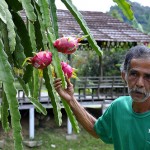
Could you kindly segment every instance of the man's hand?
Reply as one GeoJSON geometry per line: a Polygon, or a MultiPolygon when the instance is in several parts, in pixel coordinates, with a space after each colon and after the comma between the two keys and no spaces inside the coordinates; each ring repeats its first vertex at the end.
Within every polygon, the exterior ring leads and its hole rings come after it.
{"type": "Polygon", "coordinates": [[[62,88],[62,82],[60,78],[57,78],[54,82],[54,86],[56,90],[60,96],[61,97],[65,100],[66,100],[73,112],[77,119],[84,128],[92,135],[97,138],[98,138],[98,137],[95,131],[94,130],[94,126],[96,119],[97,118],[95,118],[85,110],[83,106],[78,102],[74,96],[74,90],[73,86],[67,77],[66,76],[67,88],[65,89],[62,88]]]}
{"type": "Polygon", "coordinates": [[[62,88],[62,82],[60,78],[57,78],[54,82],[54,86],[56,91],[57,91],[60,96],[61,97],[65,99],[65,100],[69,102],[73,97],[74,93],[74,89],[73,86],[68,78],[66,76],[67,88],[65,89],[62,88]]]}

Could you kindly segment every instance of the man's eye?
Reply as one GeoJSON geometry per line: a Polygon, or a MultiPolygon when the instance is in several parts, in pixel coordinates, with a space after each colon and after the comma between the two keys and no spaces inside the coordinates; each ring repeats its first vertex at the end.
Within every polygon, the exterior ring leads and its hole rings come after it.
{"type": "Polygon", "coordinates": [[[135,76],[133,77],[137,76],[137,73],[135,72],[130,72],[129,75],[131,76],[135,76]]]}
{"type": "Polygon", "coordinates": [[[148,75],[145,75],[145,79],[149,81],[150,81],[150,74],[146,74],[148,75]]]}

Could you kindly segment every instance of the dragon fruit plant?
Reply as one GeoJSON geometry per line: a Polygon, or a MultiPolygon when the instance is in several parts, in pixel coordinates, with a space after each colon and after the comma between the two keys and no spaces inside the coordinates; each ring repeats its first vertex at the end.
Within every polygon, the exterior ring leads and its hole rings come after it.
{"type": "Polygon", "coordinates": [[[61,52],[65,54],[72,54],[73,53],[77,50],[78,46],[82,43],[79,43],[80,41],[87,37],[87,35],[85,36],[80,37],[82,38],[68,37],[63,37],[56,40],[53,44],[56,49],[57,47],[58,52],[61,52]]]}
{"type": "Polygon", "coordinates": [[[26,60],[29,64],[33,64],[31,65],[35,67],[35,68],[43,70],[43,69],[49,65],[52,61],[52,53],[48,51],[41,51],[37,53],[36,53],[34,57],[30,57],[25,60],[26,63],[26,60]]]}
{"type": "Polygon", "coordinates": [[[71,67],[68,63],[64,62],[61,62],[61,66],[64,73],[65,74],[66,74],[68,78],[76,78],[76,74],[75,71],[76,69],[71,67]]]}
{"type": "MultiPolygon", "coordinates": [[[[56,40],[59,36],[59,23],[57,17],[57,11],[56,2],[52,1],[42,0],[30,1],[32,0],[16,0],[12,1],[8,0],[1,0],[0,3],[0,59],[1,60],[0,67],[0,80],[2,83],[2,87],[3,94],[0,105],[1,107],[1,119],[2,127],[6,132],[11,127],[13,131],[14,147],[11,149],[19,150],[23,150],[23,144],[22,129],[20,121],[21,117],[19,109],[19,102],[17,96],[16,98],[17,90],[15,85],[16,79],[20,85],[28,99],[34,106],[38,111],[45,115],[47,114],[46,108],[42,105],[38,98],[41,87],[39,83],[39,69],[43,74],[43,79],[45,80],[45,84],[52,106],[54,114],[55,121],[60,127],[62,123],[61,107],[63,103],[63,105],[67,115],[72,125],[73,129],[76,133],[79,133],[79,127],[76,118],[73,114],[71,109],[68,105],[64,99],[60,98],[56,92],[53,88],[53,77],[51,73],[52,71],[49,64],[53,61],[53,67],[57,76],[62,79],[62,86],[65,87],[66,82],[61,67],[63,68],[64,72],[70,72],[65,70],[71,70],[70,74],[67,75],[72,78],[74,74],[72,69],[67,65],[63,62],[61,66],[61,61],[58,52],[62,52],[68,54],[70,54],[76,51],[80,43],[79,43],[83,38],[64,37],[60,39],[56,40]],[[40,49],[42,47],[44,49],[50,49],[51,53],[47,51],[42,51],[36,54],[33,58],[31,53],[34,53],[36,49],[40,49]],[[14,70],[14,66],[19,70],[23,70],[23,76],[18,76],[14,70]],[[31,65],[26,65],[22,67],[23,60],[31,64],[31,65]],[[9,125],[9,115],[11,118],[11,122],[9,125]],[[25,15],[21,15],[24,11],[25,15]],[[52,53],[53,55],[53,60],[52,59],[52,53]],[[32,64],[35,68],[31,66],[32,64]]],[[[71,1],[72,0],[61,0],[61,1],[72,15],[75,19],[83,32],[84,35],[88,35],[87,41],[91,46],[94,51],[100,56],[102,56],[103,52],[97,44],[86,23],[81,13],[79,12],[71,1]]],[[[128,18],[135,19],[134,15],[130,9],[130,4],[127,3],[126,0],[119,0],[115,2],[119,4],[118,6],[123,8],[124,13],[128,18]]],[[[42,83],[42,76],[40,79],[40,83],[42,83]]],[[[35,137],[29,137],[33,139],[35,137]]]]}

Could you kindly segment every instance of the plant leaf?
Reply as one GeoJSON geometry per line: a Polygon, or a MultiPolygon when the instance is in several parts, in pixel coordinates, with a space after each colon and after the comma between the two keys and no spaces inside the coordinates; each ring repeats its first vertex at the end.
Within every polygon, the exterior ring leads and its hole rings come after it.
{"type": "Polygon", "coordinates": [[[35,106],[38,110],[39,111],[44,115],[48,114],[47,113],[46,108],[45,109],[39,101],[36,101],[38,100],[32,97],[28,97],[30,102],[35,106]]]}
{"type": "Polygon", "coordinates": [[[3,7],[2,3],[0,3],[0,18],[6,25],[7,20],[6,22],[6,14],[3,7]]]}
{"type": "Polygon", "coordinates": [[[2,116],[1,120],[3,129],[7,132],[10,128],[9,125],[8,117],[9,115],[8,111],[9,107],[7,99],[5,93],[3,92],[2,100],[1,113],[1,118],[2,116]]]}
{"type": "Polygon", "coordinates": [[[22,68],[22,65],[26,57],[24,53],[24,49],[21,43],[21,40],[19,36],[18,35],[17,33],[16,36],[16,43],[17,41],[15,51],[13,53],[14,59],[13,59],[17,65],[17,68],[22,68]]]}
{"type": "Polygon", "coordinates": [[[51,17],[53,29],[54,29],[56,39],[59,38],[58,25],[57,20],[58,22],[56,9],[55,0],[48,0],[49,4],[51,17]]]}
{"type": "Polygon", "coordinates": [[[103,54],[103,53],[100,49],[100,47],[99,47],[94,39],[94,38],[90,32],[90,31],[82,15],[72,3],[72,1],[70,0],[61,0],[70,12],[74,17],[80,26],[80,27],[84,33],[84,34],[89,36],[87,37],[88,41],[93,49],[94,49],[99,56],[102,56],[103,54]]]}
{"type": "Polygon", "coordinates": [[[5,53],[7,54],[9,63],[12,64],[13,64],[13,60],[9,45],[9,40],[8,36],[7,25],[5,24],[0,20],[0,26],[2,37],[3,42],[4,46],[5,53]]]}
{"type": "Polygon", "coordinates": [[[6,54],[3,50],[3,44],[0,38],[0,57],[1,55],[0,60],[0,73],[1,71],[0,76],[0,81],[5,82],[12,82],[13,80],[13,76],[10,72],[9,74],[7,73],[11,71],[10,70],[11,67],[7,60],[7,58],[8,58],[6,54]]]}
{"type": "Polygon", "coordinates": [[[6,0],[8,4],[9,8],[10,6],[12,10],[16,12],[22,10],[22,4],[17,0],[6,0]]]}
{"type": "Polygon", "coordinates": [[[0,80],[3,81],[4,92],[5,92],[9,107],[11,118],[11,122],[13,130],[13,134],[15,143],[15,149],[17,150],[21,150],[23,149],[22,142],[21,128],[20,121],[20,117],[21,119],[20,113],[18,109],[18,101],[16,97],[16,94],[17,92],[14,85],[14,77],[12,75],[11,68],[7,60],[7,56],[3,49],[3,44],[1,40],[0,41],[0,72],[2,69],[2,73],[0,75],[0,80]],[[5,78],[4,76],[5,74],[5,78]],[[4,75],[1,75],[2,74],[4,75]]]}
{"type": "Polygon", "coordinates": [[[34,7],[32,5],[31,0],[21,0],[23,8],[24,8],[26,15],[29,20],[34,22],[35,20],[36,22],[36,14],[34,12],[34,7]]]}
{"type": "Polygon", "coordinates": [[[22,78],[18,76],[17,77],[17,78],[21,86],[24,91],[24,92],[28,98],[29,95],[29,91],[24,81],[23,79],[22,81],[22,78]]]}
{"type": "Polygon", "coordinates": [[[34,28],[35,28],[35,37],[37,38],[35,40],[36,40],[36,47],[37,47],[37,50],[40,50],[40,49],[46,49],[47,45],[46,45],[46,40],[44,42],[43,37],[41,31],[43,29],[41,28],[39,21],[37,21],[34,23],[34,28]],[[44,45],[45,45],[45,48],[44,48],[44,45]],[[44,44],[45,43],[45,44],[44,44]]]}
{"type": "Polygon", "coordinates": [[[36,42],[35,31],[33,23],[30,21],[28,21],[28,27],[29,33],[31,44],[33,51],[34,52],[36,52],[36,42]]]}
{"type": "Polygon", "coordinates": [[[42,115],[46,115],[47,113],[46,108],[44,108],[40,102],[36,99],[34,97],[30,97],[29,94],[29,90],[27,86],[24,81],[25,80],[23,80],[19,77],[17,77],[19,82],[21,85],[25,94],[30,102],[35,106],[38,110],[39,111],[42,113],[44,114],[42,115]]]}
{"type": "Polygon", "coordinates": [[[136,19],[135,17],[132,21],[134,27],[138,30],[144,33],[143,27],[142,26],[136,19]]]}
{"type": "Polygon", "coordinates": [[[16,36],[15,31],[15,27],[14,23],[12,19],[12,16],[8,8],[8,6],[6,2],[5,1],[1,1],[1,3],[2,7],[5,12],[6,20],[7,29],[8,33],[9,45],[11,53],[15,50],[16,43],[15,38],[16,36]]]}
{"type": "Polygon", "coordinates": [[[126,17],[130,20],[133,20],[134,19],[134,15],[132,10],[131,7],[130,3],[129,3],[125,0],[112,0],[117,3],[119,8],[123,10],[122,11],[126,17]]]}
{"type": "Polygon", "coordinates": [[[40,11],[40,8],[38,4],[36,3],[34,3],[34,4],[38,18],[38,22],[37,20],[34,24],[35,28],[36,33],[35,31],[36,37],[36,41],[37,47],[40,47],[37,49],[41,49],[41,48],[45,50],[45,49],[49,49],[47,47],[47,38],[45,32],[46,32],[45,29],[45,25],[43,24],[42,15],[40,11]]]}
{"type": "Polygon", "coordinates": [[[38,0],[38,4],[40,8],[40,11],[42,15],[43,23],[44,24],[46,29],[50,27],[52,27],[50,23],[50,13],[49,6],[47,0],[38,0]]]}
{"type": "Polygon", "coordinates": [[[13,82],[3,82],[4,87],[4,91],[6,95],[8,101],[9,107],[11,118],[11,124],[13,129],[13,133],[15,148],[17,150],[22,150],[23,148],[22,142],[21,127],[20,120],[21,118],[20,113],[18,109],[19,105],[18,106],[18,101],[16,97],[16,94],[17,92],[14,86],[13,82]]]}
{"type": "MultiPolygon", "coordinates": [[[[61,66],[60,60],[58,55],[58,51],[56,50],[55,49],[52,44],[53,38],[52,40],[53,36],[52,38],[50,33],[49,35],[49,31],[47,34],[49,42],[50,44],[51,42],[50,46],[51,52],[52,50],[53,58],[53,63],[55,71],[56,71],[57,77],[60,77],[62,80],[62,87],[65,88],[65,79],[61,66]]],[[[70,108],[70,107],[64,99],[62,99],[62,102],[66,112],[69,118],[73,128],[76,133],[80,132],[79,131],[79,129],[78,122],[76,120],[75,116],[73,114],[71,109],[70,108]]]]}
{"type": "MultiPolygon", "coordinates": [[[[24,53],[26,56],[27,57],[32,57],[33,55],[32,51],[33,51],[31,44],[30,38],[28,32],[28,31],[23,20],[22,19],[17,13],[12,12],[13,18],[13,20],[17,29],[17,32],[21,40],[21,43],[24,48],[24,53]],[[21,25],[21,29],[20,27],[21,25]]],[[[27,65],[25,69],[23,78],[26,84],[27,83],[28,83],[32,75],[33,67],[31,65],[27,65]]]]}
{"type": "MultiPolygon", "coordinates": [[[[33,93],[33,97],[36,99],[38,99],[40,95],[42,84],[40,87],[39,80],[39,70],[35,68],[33,70],[33,82],[32,80],[33,84],[33,88],[32,86],[33,93]]],[[[41,77],[40,80],[42,80],[41,77]]],[[[43,83],[41,82],[40,82],[41,84],[43,83]]]]}
{"type": "Polygon", "coordinates": [[[61,101],[60,96],[59,98],[55,90],[54,91],[53,82],[52,72],[50,67],[49,65],[48,70],[46,67],[43,71],[43,76],[45,80],[45,85],[47,89],[49,97],[50,97],[51,103],[53,107],[53,111],[55,120],[58,125],[60,126],[62,123],[62,115],[61,110],[60,99],[61,101]]]}

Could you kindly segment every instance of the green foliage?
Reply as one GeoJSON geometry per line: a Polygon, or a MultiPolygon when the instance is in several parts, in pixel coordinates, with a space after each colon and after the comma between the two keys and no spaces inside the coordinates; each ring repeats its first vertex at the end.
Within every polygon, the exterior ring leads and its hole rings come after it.
{"type": "Polygon", "coordinates": [[[12,15],[10,11],[9,10],[7,3],[5,1],[1,1],[1,5],[0,3],[2,9],[4,10],[5,16],[4,14],[5,18],[5,21],[7,21],[3,23],[5,23],[7,27],[8,35],[9,42],[8,45],[9,43],[10,52],[12,53],[15,49],[16,42],[15,39],[16,35],[15,32],[15,28],[14,23],[12,19],[12,15]]]}
{"type": "MultiPolygon", "coordinates": [[[[49,67],[43,70],[43,78],[39,77],[39,72],[30,65],[28,64],[22,65],[26,57],[33,57],[33,53],[46,50],[51,51],[53,56],[51,65],[54,69],[57,76],[62,79],[63,88],[65,88],[66,84],[64,75],[60,63],[67,56],[60,57],[56,49],[54,48],[53,43],[58,36],[57,11],[54,0],[37,0],[39,1],[31,0],[3,0],[0,4],[0,80],[2,83],[2,88],[4,95],[2,99],[1,111],[2,113],[1,121],[3,125],[4,130],[9,130],[8,115],[9,117],[8,108],[9,110],[11,119],[11,123],[10,127],[13,129],[14,145],[16,150],[23,150],[22,142],[21,127],[20,122],[21,116],[18,108],[19,106],[17,96],[16,98],[17,90],[15,84],[16,80],[20,84],[20,88],[24,91],[27,99],[33,104],[37,111],[45,115],[47,114],[46,108],[39,102],[39,93],[41,92],[41,88],[43,79],[45,80],[45,84],[53,107],[53,111],[55,116],[55,120],[60,127],[62,120],[61,109],[59,108],[63,105],[75,131],[79,133],[79,127],[75,117],[69,106],[65,100],[60,98],[56,92],[53,86],[54,77],[53,77],[51,68],[49,67]],[[23,74],[19,75],[15,71],[16,69],[21,70],[23,74]],[[26,17],[24,19],[21,15],[24,10],[26,17]]],[[[97,55],[97,56],[102,57],[102,52],[91,34],[89,29],[83,17],[70,0],[62,0],[62,1],[77,21],[83,31],[84,35],[88,35],[87,39],[92,48],[97,55]]],[[[122,9],[126,9],[127,16],[131,17],[132,16],[130,8],[126,6],[126,2],[125,4],[122,0],[120,5],[122,9]]],[[[95,59],[94,55],[92,59],[95,59]]]]}
{"type": "Polygon", "coordinates": [[[61,0],[70,11],[73,16],[74,16],[76,20],[79,24],[81,28],[85,35],[88,35],[87,40],[88,38],[88,42],[92,45],[90,46],[96,51],[98,55],[102,56],[103,53],[102,52],[100,49],[100,48],[95,41],[92,35],[91,33],[90,35],[90,31],[88,27],[87,26],[87,25],[80,12],[79,13],[74,5],[73,5],[71,0],[61,0]]]}
{"type": "Polygon", "coordinates": [[[36,22],[36,16],[34,12],[34,7],[32,5],[31,0],[21,0],[22,5],[25,11],[26,15],[29,20],[34,22],[35,20],[36,22]]]}
{"type": "Polygon", "coordinates": [[[109,13],[113,16],[116,17],[113,15],[114,13],[115,10],[116,12],[120,17],[119,18],[121,17],[123,21],[142,31],[142,29],[143,27],[143,29],[145,33],[149,33],[150,31],[150,27],[149,29],[150,23],[150,7],[144,6],[143,7],[140,3],[134,2],[129,1],[129,2],[132,6],[132,9],[134,13],[134,17],[133,21],[128,20],[126,16],[123,14],[122,10],[121,10],[116,6],[112,6],[110,9],[109,13]],[[141,27],[142,25],[142,28],[141,27]]]}
{"type": "MultiPolygon", "coordinates": [[[[53,43],[58,36],[57,11],[54,0],[40,0],[36,1],[32,0],[3,0],[0,4],[0,70],[0,81],[2,81],[3,89],[3,93],[1,108],[1,121],[6,132],[9,128],[8,116],[10,111],[11,121],[11,126],[13,130],[14,144],[15,149],[22,150],[23,148],[22,144],[22,140],[20,120],[21,117],[18,109],[19,105],[16,95],[17,91],[15,84],[17,80],[21,88],[24,92],[29,101],[33,104],[37,111],[42,113],[46,116],[47,111],[39,101],[39,97],[41,88],[43,83],[42,81],[45,80],[45,86],[52,103],[55,120],[60,127],[62,122],[61,105],[63,105],[75,131],[79,132],[78,124],[74,115],[69,106],[64,99],[61,99],[54,89],[53,84],[54,79],[52,69],[49,67],[43,70],[43,78],[40,78],[39,71],[28,64],[22,65],[26,57],[33,57],[33,53],[46,50],[52,51],[53,57],[52,66],[56,73],[57,77],[61,77],[63,84],[64,89],[66,85],[65,79],[60,63],[65,57],[60,57],[56,49],[54,48],[53,43]],[[21,70],[23,74],[20,76],[16,73],[16,69],[21,70]],[[24,20],[21,15],[24,10],[26,17],[24,20]]],[[[75,7],[70,0],[62,1],[73,15],[78,22],[85,35],[89,35],[88,40],[91,45],[98,55],[103,55],[100,49],[97,45],[88,28],[82,16],[75,7]]]]}
{"type": "Polygon", "coordinates": [[[59,97],[54,89],[54,87],[52,85],[53,82],[52,71],[50,67],[49,66],[47,70],[47,68],[44,69],[44,73],[43,75],[45,76],[43,76],[45,80],[45,85],[48,90],[48,94],[51,99],[51,101],[53,108],[53,113],[55,114],[54,116],[56,123],[60,126],[62,123],[62,117],[61,119],[62,115],[61,112],[60,97],[59,97]]]}
{"type": "Polygon", "coordinates": [[[77,54],[72,57],[72,61],[73,67],[77,69],[77,75],[80,76],[100,76],[100,62],[99,57],[96,53],[95,51],[87,51],[86,49],[89,49],[84,46],[84,48],[85,50],[80,51],[79,49],[76,53],[77,54]],[[82,66],[82,67],[79,66],[83,65],[82,66]]]}
{"type": "Polygon", "coordinates": [[[7,4],[8,4],[9,8],[16,12],[22,10],[22,8],[23,10],[22,5],[19,0],[12,0],[14,1],[10,0],[6,0],[7,4]]]}
{"type": "Polygon", "coordinates": [[[103,71],[103,75],[106,76],[120,76],[120,69],[121,65],[123,62],[123,60],[121,59],[123,59],[126,52],[127,49],[128,51],[128,48],[115,48],[115,47],[108,50],[106,49],[104,53],[103,60],[106,60],[102,62],[103,71]]]}
{"type": "Polygon", "coordinates": [[[0,78],[3,84],[4,90],[4,92],[6,96],[2,97],[4,98],[3,113],[6,112],[6,114],[3,114],[2,120],[3,119],[5,119],[1,122],[3,122],[3,126],[5,130],[8,128],[6,116],[8,116],[7,113],[7,109],[9,108],[11,117],[11,124],[14,131],[13,133],[15,142],[15,149],[17,150],[22,149],[22,145],[21,143],[22,139],[21,132],[20,118],[20,114],[18,108],[18,101],[16,97],[16,94],[17,92],[14,85],[14,78],[12,74],[11,67],[7,59],[7,56],[5,52],[4,53],[4,49],[3,44],[1,39],[0,42],[0,63],[0,69],[1,73],[0,74],[0,78]]]}
{"type": "Polygon", "coordinates": [[[72,66],[77,69],[77,75],[80,76],[102,76],[100,75],[107,76],[119,76],[120,74],[120,68],[125,54],[128,49],[133,46],[131,43],[122,43],[116,42],[114,46],[110,46],[109,48],[104,48],[103,51],[103,57],[101,61],[101,57],[97,56],[95,51],[89,50],[87,49],[92,49],[87,46],[89,45],[84,45],[82,46],[82,50],[79,49],[72,58],[72,66]],[[83,65],[82,66],[82,67],[79,66],[83,65]]]}
{"type": "Polygon", "coordinates": [[[2,99],[3,99],[1,107],[1,120],[3,129],[7,132],[10,128],[9,125],[8,117],[9,115],[8,109],[9,107],[7,99],[5,94],[3,91],[3,94],[2,99]]]}
{"type": "Polygon", "coordinates": [[[121,9],[124,14],[128,19],[129,20],[133,20],[134,18],[133,11],[132,11],[130,3],[129,3],[125,0],[112,0],[118,4],[119,8],[121,8],[121,9]]]}

